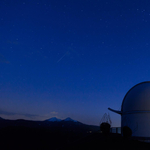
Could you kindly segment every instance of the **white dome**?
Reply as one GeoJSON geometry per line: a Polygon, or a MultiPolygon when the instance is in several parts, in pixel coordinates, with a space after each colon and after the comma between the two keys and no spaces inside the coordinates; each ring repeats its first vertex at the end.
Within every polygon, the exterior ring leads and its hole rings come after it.
{"type": "Polygon", "coordinates": [[[122,113],[130,112],[135,111],[150,111],[150,83],[148,80],[147,82],[143,82],[136,85],[129,90],[125,96],[123,100],[121,109],[122,113]]]}
{"type": "MultiPolygon", "coordinates": [[[[122,103],[121,110],[121,111],[114,110],[110,108],[107,108],[110,110],[116,113],[121,114],[121,128],[125,127],[126,126],[130,128],[132,132],[132,137],[143,141],[150,142],[150,81],[146,81],[148,82],[143,82],[136,85],[129,90],[125,96],[122,103]]],[[[122,134],[123,136],[123,133],[122,134]]]]}

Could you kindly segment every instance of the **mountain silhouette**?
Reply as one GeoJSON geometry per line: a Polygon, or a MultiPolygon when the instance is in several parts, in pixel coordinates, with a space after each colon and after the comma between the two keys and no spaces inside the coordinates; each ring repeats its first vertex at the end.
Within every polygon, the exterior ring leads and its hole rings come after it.
{"type": "Polygon", "coordinates": [[[63,120],[59,119],[55,117],[42,121],[36,121],[20,119],[14,120],[4,119],[0,119],[0,129],[6,127],[19,127],[23,126],[21,127],[39,128],[45,128],[51,130],[52,128],[56,130],[59,128],[61,130],[67,131],[68,130],[80,131],[83,130],[85,132],[94,131],[92,132],[99,130],[99,126],[89,125],[84,124],[78,121],[74,120],[70,118],[69,117],[63,120]]]}

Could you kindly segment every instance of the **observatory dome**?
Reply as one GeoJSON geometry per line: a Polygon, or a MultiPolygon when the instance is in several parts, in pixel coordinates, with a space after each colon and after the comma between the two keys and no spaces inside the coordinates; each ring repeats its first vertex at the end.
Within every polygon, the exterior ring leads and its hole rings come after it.
{"type": "Polygon", "coordinates": [[[150,81],[146,81],[148,82],[143,82],[136,85],[129,90],[125,96],[123,100],[121,108],[121,112],[124,114],[125,113],[132,113],[132,111],[138,111],[136,112],[145,111],[150,111],[150,81]]]}
{"type": "Polygon", "coordinates": [[[133,138],[147,142],[150,142],[150,81],[146,81],[148,82],[142,82],[132,87],[126,94],[122,102],[121,111],[114,110],[110,108],[107,108],[110,110],[116,113],[121,114],[121,123],[122,135],[125,135],[125,133],[123,133],[123,128],[124,130],[127,126],[128,129],[131,129],[131,134],[132,138],[133,138]]]}

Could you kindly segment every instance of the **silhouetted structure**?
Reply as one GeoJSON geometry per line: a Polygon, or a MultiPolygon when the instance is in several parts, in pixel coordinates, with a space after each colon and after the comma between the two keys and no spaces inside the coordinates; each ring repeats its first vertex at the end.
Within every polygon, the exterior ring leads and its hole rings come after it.
{"type": "Polygon", "coordinates": [[[150,142],[150,101],[150,81],[146,81],[148,82],[143,82],[136,85],[131,88],[126,94],[122,102],[121,109],[121,111],[110,109],[112,108],[107,108],[110,110],[121,115],[121,121],[122,135],[126,137],[132,136],[132,138],[137,139],[143,141],[150,142]]]}
{"type": "Polygon", "coordinates": [[[108,135],[110,132],[110,124],[105,122],[104,122],[100,124],[100,130],[104,135],[108,135]]]}
{"type": "Polygon", "coordinates": [[[126,138],[130,138],[132,135],[132,131],[128,126],[124,126],[122,130],[123,132],[123,137],[126,138]]]}
{"type": "Polygon", "coordinates": [[[105,113],[102,118],[100,122],[100,130],[104,135],[108,135],[110,132],[111,122],[112,124],[110,117],[110,115],[105,113]]]}

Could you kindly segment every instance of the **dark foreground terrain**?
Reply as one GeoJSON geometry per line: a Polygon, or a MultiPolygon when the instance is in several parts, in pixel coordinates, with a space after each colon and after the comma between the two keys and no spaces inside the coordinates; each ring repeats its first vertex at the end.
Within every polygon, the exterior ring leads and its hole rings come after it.
{"type": "Polygon", "coordinates": [[[53,131],[45,128],[35,128],[23,127],[19,126],[21,127],[8,127],[0,129],[0,145],[2,150],[8,150],[12,149],[17,150],[48,150],[101,150],[99,149],[106,150],[127,150],[131,148],[137,150],[146,150],[150,149],[150,145],[149,143],[145,143],[133,140],[129,140],[125,139],[118,134],[112,134],[112,133],[107,136],[105,136],[102,134],[97,132],[93,133],[89,133],[85,134],[85,132],[79,131],[81,132],[67,131],[60,130],[58,129],[53,131]]]}
{"type": "Polygon", "coordinates": [[[149,150],[150,148],[150,144],[134,140],[124,139],[121,135],[117,134],[110,133],[108,136],[104,136],[100,133],[94,133],[90,135],[89,135],[84,138],[72,143],[69,145],[65,147],[60,148],[59,150],[130,150],[128,149],[137,150],[149,150]]]}
{"type": "Polygon", "coordinates": [[[65,131],[58,129],[50,130],[52,129],[42,128],[32,128],[20,126],[21,127],[8,127],[0,129],[0,145],[2,150],[13,150],[11,149],[18,150],[38,150],[36,149],[43,150],[55,150],[60,147],[64,146],[68,143],[70,143],[84,136],[85,136],[84,133],[69,131],[65,131]]]}
{"type": "Polygon", "coordinates": [[[93,126],[84,124],[79,122],[75,122],[71,120],[67,121],[54,122],[46,121],[32,121],[20,119],[18,120],[6,120],[2,118],[0,118],[0,150],[56,150],[110,150],[127,150],[131,148],[137,150],[149,150],[150,148],[150,143],[146,143],[137,141],[130,139],[125,139],[119,134],[114,134],[112,133],[106,136],[101,133],[99,133],[99,127],[97,126],[93,126]]]}
{"type": "Polygon", "coordinates": [[[9,120],[1,118],[0,119],[0,146],[2,150],[9,149],[20,149],[18,150],[36,149],[47,150],[45,149],[55,150],[59,148],[63,147],[82,138],[86,137],[89,133],[99,131],[99,126],[87,125],[77,121],[75,121],[69,118],[67,120],[57,121],[47,121],[49,120],[41,121],[33,121],[20,119],[16,120],[9,120]]]}

